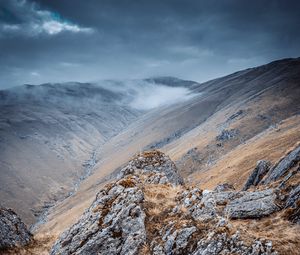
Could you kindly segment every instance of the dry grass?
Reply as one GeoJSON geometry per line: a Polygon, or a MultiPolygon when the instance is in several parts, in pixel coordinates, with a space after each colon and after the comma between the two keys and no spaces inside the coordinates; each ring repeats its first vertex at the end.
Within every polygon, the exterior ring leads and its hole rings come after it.
{"type": "Polygon", "coordinates": [[[117,183],[119,184],[125,188],[129,188],[137,186],[136,185],[135,181],[131,178],[126,178],[128,179],[123,179],[117,183]]]}
{"type": "Polygon", "coordinates": [[[258,238],[272,241],[274,249],[283,255],[300,255],[300,239],[299,241],[300,226],[292,223],[282,218],[282,215],[279,213],[270,217],[257,220],[236,220],[231,222],[235,228],[240,230],[243,241],[247,244],[249,244],[258,238]]]}
{"type": "Polygon", "coordinates": [[[38,235],[36,236],[35,236],[33,241],[28,245],[22,248],[10,250],[11,251],[4,251],[0,252],[1,255],[48,255],[51,248],[56,239],[57,239],[58,235],[38,235]]]}
{"type": "Polygon", "coordinates": [[[209,169],[205,171],[198,172],[191,175],[191,179],[195,182],[201,185],[201,188],[208,189],[212,189],[216,186],[221,183],[227,182],[234,185],[238,189],[242,188],[249,175],[254,168],[257,161],[262,159],[269,160],[274,164],[289,151],[294,147],[296,142],[300,140],[300,134],[299,130],[300,126],[300,116],[297,116],[282,122],[276,129],[272,129],[249,140],[248,142],[237,147],[219,159],[216,164],[209,169]]]}

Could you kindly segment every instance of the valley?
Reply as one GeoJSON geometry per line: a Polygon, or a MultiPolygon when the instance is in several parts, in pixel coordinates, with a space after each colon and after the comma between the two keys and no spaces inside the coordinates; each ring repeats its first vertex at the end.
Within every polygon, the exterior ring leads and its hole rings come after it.
{"type": "Polygon", "coordinates": [[[158,77],[124,84],[114,81],[109,81],[101,84],[68,83],[64,84],[45,84],[37,86],[26,85],[0,92],[1,117],[0,130],[1,202],[3,206],[13,208],[27,225],[36,224],[33,230],[36,240],[48,240],[48,250],[61,233],[76,223],[85,210],[91,205],[99,191],[117,179],[121,169],[138,153],[149,150],[158,149],[167,155],[174,161],[179,173],[184,179],[186,184],[205,190],[213,190],[219,185],[226,183],[232,186],[236,190],[241,190],[259,160],[268,160],[273,165],[300,141],[300,58],[279,60],[262,66],[251,68],[203,83],[182,80],[170,77],[158,77]],[[156,93],[163,90],[172,96],[157,98],[156,93]],[[138,86],[150,87],[142,92],[138,86]],[[153,90],[149,100],[143,100],[153,90]],[[124,85],[127,89],[120,90],[124,85]]]}

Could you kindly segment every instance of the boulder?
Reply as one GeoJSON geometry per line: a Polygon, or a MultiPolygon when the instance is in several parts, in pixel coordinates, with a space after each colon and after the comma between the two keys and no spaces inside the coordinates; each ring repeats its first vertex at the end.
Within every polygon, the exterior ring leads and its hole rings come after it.
{"type": "Polygon", "coordinates": [[[300,145],[298,145],[275,165],[271,168],[267,176],[263,182],[264,184],[268,184],[273,181],[275,181],[282,177],[283,176],[293,167],[300,161],[300,145]]]}
{"type": "Polygon", "coordinates": [[[230,191],[234,191],[235,189],[233,185],[226,183],[222,184],[220,184],[215,187],[214,191],[219,192],[230,191]]]}
{"type": "Polygon", "coordinates": [[[0,250],[2,250],[19,247],[27,245],[32,239],[32,235],[28,230],[26,226],[21,220],[18,216],[13,210],[0,207],[0,250]]]}
{"type": "Polygon", "coordinates": [[[249,177],[243,188],[244,191],[248,189],[253,185],[253,186],[257,186],[259,183],[267,173],[269,171],[271,164],[269,161],[261,160],[259,161],[258,161],[256,166],[255,168],[249,177]]]}
{"type": "Polygon", "coordinates": [[[253,218],[259,218],[270,215],[272,213],[280,209],[275,202],[277,196],[272,189],[267,189],[267,190],[251,192],[244,192],[242,197],[233,200],[227,205],[225,209],[225,213],[232,219],[253,218]]]}

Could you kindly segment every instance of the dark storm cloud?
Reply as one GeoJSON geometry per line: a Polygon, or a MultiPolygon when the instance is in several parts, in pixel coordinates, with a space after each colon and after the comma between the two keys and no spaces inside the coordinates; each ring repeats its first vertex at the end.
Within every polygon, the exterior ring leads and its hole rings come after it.
{"type": "Polygon", "coordinates": [[[207,1],[193,0],[145,1],[113,0],[101,1],[95,0],[83,1],[79,0],[37,1],[0,0],[0,80],[0,86],[5,87],[25,83],[40,83],[50,81],[64,81],[71,80],[84,81],[108,78],[139,78],[158,75],[169,75],[202,81],[240,69],[265,63],[275,59],[287,57],[298,57],[300,50],[300,1],[266,1],[262,0],[252,1],[207,1]]]}

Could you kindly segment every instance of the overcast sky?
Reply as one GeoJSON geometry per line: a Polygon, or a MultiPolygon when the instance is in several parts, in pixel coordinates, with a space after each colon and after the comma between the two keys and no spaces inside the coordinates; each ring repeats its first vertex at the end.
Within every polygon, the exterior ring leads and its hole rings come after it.
{"type": "Polygon", "coordinates": [[[210,0],[205,1],[195,0],[118,0],[55,0],[0,0],[0,89],[26,83],[37,84],[48,82],[73,81],[92,81],[100,79],[122,79],[143,78],[153,76],[169,75],[199,81],[204,81],[242,69],[266,63],[276,59],[300,56],[300,1],[286,0],[279,1],[265,0],[243,0],[230,1],[210,0]]]}

